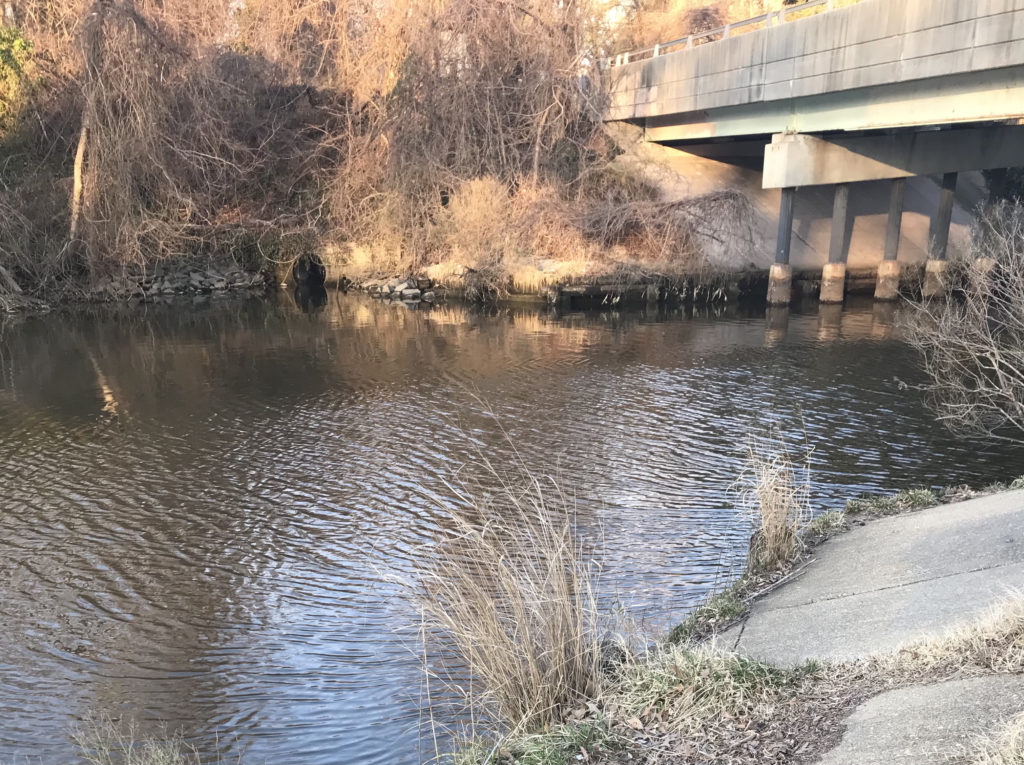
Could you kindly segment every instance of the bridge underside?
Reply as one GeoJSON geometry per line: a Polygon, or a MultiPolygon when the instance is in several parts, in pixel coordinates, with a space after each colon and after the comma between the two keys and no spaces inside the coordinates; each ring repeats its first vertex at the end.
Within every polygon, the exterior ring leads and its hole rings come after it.
{"type": "Polygon", "coordinates": [[[1024,166],[1024,124],[997,125],[963,125],[941,129],[864,132],[860,134],[836,133],[821,135],[787,133],[725,141],[666,142],[670,146],[695,155],[761,170],[763,189],[775,189],[894,179],[959,172],[1024,166]]]}
{"type": "Polygon", "coordinates": [[[848,205],[850,184],[890,180],[888,228],[883,259],[878,268],[876,298],[893,299],[898,295],[900,270],[897,263],[906,179],[920,176],[941,177],[938,205],[929,230],[929,254],[924,291],[926,295],[941,291],[951,218],[959,172],[1024,167],[1024,65],[992,71],[765,103],[713,109],[704,112],[657,116],[631,121],[643,125],[645,140],[701,156],[761,171],[763,189],[782,189],[778,234],[768,302],[782,304],[790,302],[791,269],[789,263],[795,189],[816,186],[835,186],[829,261],[823,268],[820,298],[827,303],[843,301],[850,222],[848,205]]]}

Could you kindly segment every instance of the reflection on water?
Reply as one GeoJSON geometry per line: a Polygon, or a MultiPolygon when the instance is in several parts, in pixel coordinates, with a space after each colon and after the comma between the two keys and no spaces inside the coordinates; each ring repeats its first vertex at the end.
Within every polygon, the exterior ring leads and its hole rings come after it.
{"type": "Polygon", "coordinates": [[[409,614],[386,575],[409,570],[417,547],[441,521],[428,492],[445,493],[444,479],[482,449],[500,463],[507,451],[489,405],[529,465],[569,481],[585,523],[603,529],[605,598],[616,598],[652,624],[667,625],[742,562],[747,536],[727,493],[742,458],[744,433],[769,419],[813,444],[815,508],[828,509],[861,490],[996,479],[1024,472],[1020,450],[955,441],[931,421],[916,391],[898,386],[921,379],[910,351],[893,337],[889,306],[762,315],[661,313],[552,314],[535,310],[478,312],[456,307],[415,310],[332,293],[284,296],[277,304],[252,300],[143,309],[78,310],[8,321],[0,337],[0,759],[35,757],[46,763],[69,754],[68,727],[90,711],[166,721],[209,750],[218,733],[252,762],[416,763],[420,667],[409,649],[409,614]]]}

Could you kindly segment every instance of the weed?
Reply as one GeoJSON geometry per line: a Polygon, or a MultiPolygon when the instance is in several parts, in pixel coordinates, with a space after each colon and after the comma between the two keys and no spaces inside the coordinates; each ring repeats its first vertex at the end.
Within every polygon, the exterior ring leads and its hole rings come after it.
{"type": "Polygon", "coordinates": [[[747,580],[742,578],[728,588],[713,594],[689,614],[685,620],[670,631],[667,642],[675,645],[700,641],[712,634],[728,627],[747,613],[748,607],[743,598],[747,580]]]}
{"type": "Polygon", "coordinates": [[[867,515],[881,517],[936,506],[939,501],[938,496],[931,490],[922,488],[906,490],[890,496],[865,496],[849,500],[844,511],[848,515],[867,515]]]}
{"type": "Polygon", "coordinates": [[[841,530],[846,528],[846,519],[844,513],[839,511],[827,511],[814,519],[806,528],[805,535],[811,537],[826,538],[836,531],[841,530]]]}

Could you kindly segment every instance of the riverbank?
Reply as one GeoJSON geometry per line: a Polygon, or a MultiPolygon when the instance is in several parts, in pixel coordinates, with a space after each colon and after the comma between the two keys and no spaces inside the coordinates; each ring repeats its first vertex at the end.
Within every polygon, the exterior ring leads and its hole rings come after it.
{"type": "MultiPolygon", "coordinates": [[[[849,501],[845,511],[826,514],[807,527],[803,552],[785,572],[759,579],[750,577],[711,599],[672,634],[667,644],[609,670],[602,696],[587,705],[592,712],[547,734],[514,738],[500,746],[509,761],[559,765],[578,759],[611,763],[827,763],[831,765],[883,765],[895,761],[919,765],[937,762],[976,763],[1014,746],[1024,712],[1024,601],[1017,593],[1024,585],[1024,479],[976,492],[963,488],[938,493],[921,490],[849,501]]],[[[481,757],[474,747],[466,752],[468,762],[504,762],[506,757],[481,757]]]]}
{"type": "MultiPolygon", "coordinates": [[[[444,263],[395,276],[367,278],[342,267],[328,267],[328,285],[360,290],[378,298],[433,302],[447,297],[479,302],[510,302],[533,301],[574,308],[595,308],[650,304],[764,302],[768,290],[769,270],[753,268],[738,270],[701,270],[657,269],[645,264],[621,264],[588,271],[557,262],[540,263],[497,280],[460,264],[444,263]]],[[[822,274],[820,269],[804,269],[793,272],[793,302],[816,301],[821,290],[822,274]]],[[[852,296],[872,296],[875,291],[877,272],[872,269],[860,269],[847,272],[845,294],[852,296]]],[[[900,276],[904,296],[919,295],[923,268],[905,267],[900,276]]]]}
{"type": "MultiPolygon", "coordinates": [[[[963,765],[1019,764],[1019,736],[1024,717],[1024,599],[1006,592],[1024,585],[1024,489],[936,494],[921,490],[848,503],[855,527],[823,541],[822,527],[841,528],[833,522],[808,526],[815,550],[777,587],[755,599],[741,626],[635,654],[604,649],[602,693],[580,705],[568,720],[539,733],[515,735],[497,742],[476,739],[441,760],[456,765],[566,765],[582,761],[608,765],[682,763],[865,765],[956,763],[963,765]]],[[[149,740],[107,718],[85,725],[76,736],[84,757],[96,765],[110,765],[127,741],[134,747],[140,765],[190,765],[203,761],[180,735],[149,740]]]]}

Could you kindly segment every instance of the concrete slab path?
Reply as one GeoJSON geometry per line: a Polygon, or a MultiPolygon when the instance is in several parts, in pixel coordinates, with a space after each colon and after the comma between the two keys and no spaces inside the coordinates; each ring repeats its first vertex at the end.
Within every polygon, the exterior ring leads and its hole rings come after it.
{"type": "Polygon", "coordinates": [[[1011,491],[870,522],[829,540],[816,550],[814,560],[798,577],[753,603],[749,617],[719,637],[719,644],[780,666],[793,665],[812,658],[846,660],[893,650],[912,640],[940,635],[961,624],[975,620],[990,606],[1014,590],[1024,592],[1024,491],[1011,491]]]}
{"type": "Polygon", "coordinates": [[[1017,675],[997,675],[904,688],[880,694],[861,705],[847,720],[847,729],[839,745],[819,760],[816,765],[935,765],[957,761],[970,751],[974,737],[988,734],[1024,710],[1024,677],[1017,675]]]}

